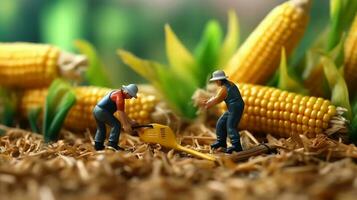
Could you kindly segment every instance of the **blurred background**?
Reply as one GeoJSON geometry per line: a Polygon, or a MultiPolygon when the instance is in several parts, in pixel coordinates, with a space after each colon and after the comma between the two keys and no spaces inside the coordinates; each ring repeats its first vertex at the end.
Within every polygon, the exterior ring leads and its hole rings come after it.
{"type": "MultiPolygon", "coordinates": [[[[119,86],[124,83],[133,82],[144,82],[140,78],[120,61],[116,54],[116,49],[123,48],[143,58],[149,58],[165,63],[164,25],[168,23],[190,51],[198,43],[206,22],[211,19],[215,19],[219,21],[223,30],[226,30],[227,16],[227,11],[233,9],[237,13],[240,23],[241,43],[266,15],[272,9],[277,5],[283,2],[283,0],[174,0],[49,0],[0,0],[0,42],[9,42],[22,41],[54,44],[66,50],[76,52],[73,43],[75,39],[86,39],[96,47],[105,65],[107,71],[111,76],[113,84],[119,86]]],[[[328,22],[329,9],[328,7],[329,1],[313,1],[309,26],[302,42],[296,53],[302,55],[304,51],[304,47],[318,36],[328,22]]]]}

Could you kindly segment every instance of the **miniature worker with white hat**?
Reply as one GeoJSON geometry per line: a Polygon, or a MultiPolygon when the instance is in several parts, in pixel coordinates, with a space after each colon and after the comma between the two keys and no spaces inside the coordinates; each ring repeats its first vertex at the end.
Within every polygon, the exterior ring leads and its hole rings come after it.
{"type": "Polygon", "coordinates": [[[211,98],[200,103],[200,106],[206,109],[225,101],[228,110],[221,116],[217,122],[216,127],[217,140],[211,146],[212,149],[225,148],[227,153],[231,153],[235,151],[237,152],[242,151],[242,147],[240,141],[240,136],[238,130],[238,125],[242,116],[244,109],[244,102],[242,98],[239,90],[237,86],[233,83],[228,80],[228,78],[222,70],[218,70],[212,73],[212,77],[209,81],[214,81],[220,88],[220,89],[216,96],[212,97],[211,98]],[[227,145],[226,142],[227,135],[229,136],[232,144],[232,146],[226,149],[227,145]]]}

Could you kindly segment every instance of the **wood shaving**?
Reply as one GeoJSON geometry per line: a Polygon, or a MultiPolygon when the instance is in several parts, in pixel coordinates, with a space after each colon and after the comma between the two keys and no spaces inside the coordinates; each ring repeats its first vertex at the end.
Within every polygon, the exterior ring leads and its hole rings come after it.
{"type": "MultiPolygon", "coordinates": [[[[92,146],[93,138],[91,133],[87,131],[81,136],[64,130],[61,137],[56,143],[45,144],[41,135],[19,129],[0,126],[6,132],[0,139],[0,191],[2,199],[135,199],[312,199],[352,199],[356,196],[357,186],[357,166],[355,162],[357,155],[357,149],[355,145],[347,144],[329,138],[325,135],[319,135],[315,138],[310,139],[303,135],[292,138],[276,138],[270,135],[258,138],[248,132],[242,132],[241,137],[246,149],[263,142],[277,147],[277,153],[252,157],[247,161],[236,163],[223,154],[216,154],[221,157],[217,163],[198,159],[181,152],[163,148],[159,145],[142,143],[137,136],[123,134],[121,138],[121,145],[126,149],[125,153],[108,150],[96,152],[92,146]]],[[[195,123],[186,127],[179,136],[182,145],[204,152],[209,152],[209,145],[214,141],[214,130],[199,123],[195,123]]]]}

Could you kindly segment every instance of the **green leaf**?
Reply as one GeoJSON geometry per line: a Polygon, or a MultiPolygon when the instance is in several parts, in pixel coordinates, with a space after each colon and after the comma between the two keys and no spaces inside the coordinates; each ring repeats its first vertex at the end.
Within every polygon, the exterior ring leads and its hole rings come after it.
{"type": "Polygon", "coordinates": [[[1,88],[0,86],[0,123],[2,123],[5,125],[10,126],[13,124],[15,117],[17,105],[17,101],[16,94],[13,92],[4,88],[1,88]]]}
{"type": "Polygon", "coordinates": [[[335,46],[335,47],[331,49],[331,50],[327,52],[327,55],[335,62],[336,66],[341,66],[343,64],[344,54],[344,44],[346,36],[342,35],[339,41],[335,46]]]}
{"type": "Polygon", "coordinates": [[[76,97],[74,93],[71,91],[67,91],[63,96],[56,110],[57,111],[48,130],[44,135],[45,139],[46,142],[58,140],[58,134],[67,115],[72,106],[74,105],[76,101],[76,97]]]}
{"type": "Polygon", "coordinates": [[[48,127],[50,126],[51,122],[52,119],[55,113],[56,103],[60,101],[59,100],[61,96],[65,92],[66,88],[66,87],[63,80],[58,79],[54,81],[53,82],[49,88],[47,97],[46,97],[44,113],[43,127],[43,131],[44,133],[48,131],[48,127]]]}
{"type": "Polygon", "coordinates": [[[303,80],[311,79],[311,76],[316,79],[319,75],[323,78],[318,80],[322,80],[321,85],[321,89],[323,92],[323,96],[326,97],[330,97],[331,95],[331,91],[329,87],[324,73],[323,72],[323,68],[321,58],[321,56],[326,54],[329,58],[331,58],[336,64],[337,62],[337,66],[342,64],[343,58],[343,46],[345,37],[341,37],[341,39],[337,45],[332,49],[326,53],[326,50],[317,47],[311,48],[307,51],[306,56],[306,62],[303,70],[302,76],[303,80]]]}
{"type": "Polygon", "coordinates": [[[304,89],[303,85],[299,82],[293,78],[289,75],[288,70],[286,58],[285,48],[282,48],[281,56],[281,60],[279,68],[279,80],[278,87],[283,90],[287,90],[288,91],[302,94],[306,94],[308,93],[306,89],[304,89]]]}
{"type": "Polygon", "coordinates": [[[188,81],[183,77],[177,74],[166,66],[153,61],[151,61],[139,58],[130,53],[123,50],[119,50],[118,54],[122,61],[140,75],[152,83],[152,84],[165,98],[170,107],[179,114],[189,119],[195,117],[195,108],[189,103],[192,95],[195,89],[195,85],[188,81]]]}
{"type": "Polygon", "coordinates": [[[195,57],[199,66],[195,72],[195,77],[198,81],[198,86],[203,87],[206,85],[207,77],[217,68],[219,51],[220,49],[222,38],[222,31],[220,26],[218,22],[214,20],[210,20],[207,24],[201,39],[195,50],[195,57]]]}
{"type": "Polygon", "coordinates": [[[164,68],[168,68],[156,62],[143,59],[137,57],[131,53],[124,50],[119,49],[117,52],[118,55],[124,63],[141,76],[147,80],[160,90],[161,86],[161,83],[159,82],[158,71],[159,69],[164,68]]]}
{"type": "Polygon", "coordinates": [[[142,59],[136,57],[130,53],[121,50],[119,54],[122,59],[124,63],[131,67],[132,69],[151,82],[156,89],[165,97],[165,99],[172,109],[177,113],[183,116],[189,118],[193,118],[192,113],[195,113],[195,111],[190,111],[195,108],[191,108],[187,103],[194,91],[195,86],[188,82],[183,78],[174,72],[169,70],[169,68],[165,66],[155,62],[142,59]]]}
{"type": "Polygon", "coordinates": [[[319,66],[321,64],[320,60],[321,58],[321,54],[323,54],[323,50],[315,48],[310,48],[306,53],[306,61],[303,72],[302,77],[303,79],[307,79],[315,68],[319,66]]]}
{"type": "Polygon", "coordinates": [[[331,28],[329,34],[327,46],[328,51],[332,49],[337,45],[340,40],[342,36],[343,32],[347,31],[347,30],[352,22],[357,10],[357,1],[353,0],[330,0],[330,14],[331,22],[330,20],[331,28]]]}
{"type": "Polygon", "coordinates": [[[302,78],[305,83],[304,82],[305,85],[311,83],[312,81],[315,82],[317,81],[320,84],[317,84],[316,88],[312,88],[310,87],[308,88],[313,91],[309,92],[314,92],[313,95],[318,95],[325,98],[329,98],[331,93],[326,79],[323,71],[323,67],[321,61],[321,55],[325,54],[324,53],[324,50],[317,48],[312,48],[307,51],[306,56],[306,63],[304,67],[304,70],[302,74],[302,78]]]}
{"type": "Polygon", "coordinates": [[[92,85],[106,87],[113,87],[113,84],[112,84],[108,75],[105,70],[105,68],[96,51],[94,47],[88,42],[84,40],[76,40],[75,43],[76,48],[78,49],[80,53],[86,55],[88,58],[89,62],[89,66],[86,72],[85,76],[89,84],[92,85]]]}
{"type": "Polygon", "coordinates": [[[69,84],[63,80],[57,79],[51,85],[48,91],[48,94],[46,98],[44,112],[43,129],[44,137],[46,142],[57,140],[60,129],[69,110],[73,106],[75,102],[75,96],[69,84]]]}
{"type": "Polygon", "coordinates": [[[351,111],[352,111],[349,100],[349,96],[347,86],[342,75],[339,72],[335,64],[331,58],[327,56],[322,56],[321,62],[322,62],[324,73],[327,79],[328,83],[329,86],[332,92],[331,97],[331,102],[335,105],[343,107],[347,109],[348,111],[346,114],[347,119],[351,120],[352,119],[352,115],[351,111]]]}
{"type": "Polygon", "coordinates": [[[188,82],[183,78],[170,71],[168,71],[163,68],[159,68],[158,73],[158,77],[161,84],[160,91],[163,95],[167,101],[170,106],[179,114],[187,119],[193,119],[196,115],[196,109],[192,103],[191,98],[193,94],[196,89],[195,85],[193,85],[188,82]]]}
{"type": "Polygon", "coordinates": [[[38,121],[40,114],[42,110],[41,107],[33,107],[35,108],[31,108],[28,112],[27,115],[32,132],[36,133],[40,133],[40,130],[37,123],[38,123],[38,121]]]}
{"type": "Polygon", "coordinates": [[[219,55],[218,67],[223,68],[227,63],[236,50],[238,46],[240,37],[240,28],[239,24],[238,19],[235,12],[231,9],[228,13],[228,22],[227,33],[222,45],[219,55]]]}
{"type": "Polygon", "coordinates": [[[44,114],[43,127],[43,131],[44,133],[48,132],[48,130],[52,122],[52,120],[56,112],[56,109],[57,105],[61,98],[63,96],[67,89],[67,85],[66,84],[63,80],[58,79],[53,82],[49,88],[45,103],[44,114]]]}
{"type": "Polygon", "coordinates": [[[192,70],[197,67],[197,64],[193,56],[186,48],[182,43],[177,37],[169,25],[165,25],[166,50],[166,54],[169,62],[169,64],[173,71],[182,76],[189,77],[187,78],[194,82],[194,75],[191,73],[196,70],[192,70]]]}

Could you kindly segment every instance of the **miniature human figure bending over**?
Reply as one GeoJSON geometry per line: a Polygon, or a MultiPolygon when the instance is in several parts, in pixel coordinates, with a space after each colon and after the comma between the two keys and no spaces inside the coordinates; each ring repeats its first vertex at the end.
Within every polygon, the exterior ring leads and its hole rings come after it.
{"type": "Polygon", "coordinates": [[[95,144],[94,146],[96,150],[104,150],[104,141],[106,137],[106,124],[112,127],[109,137],[108,146],[116,150],[123,150],[118,144],[119,139],[122,126],[125,132],[132,132],[131,126],[135,124],[135,121],[131,120],[126,114],[124,109],[125,107],[125,99],[137,98],[138,87],[134,84],[130,84],[125,86],[118,90],[114,90],[109,93],[100,100],[95,107],[93,111],[94,117],[96,121],[97,125],[97,129],[95,137],[95,144]],[[119,114],[119,120],[113,115],[117,110],[119,114]]]}
{"type": "Polygon", "coordinates": [[[227,79],[228,78],[223,71],[219,70],[213,72],[212,77],[209,81],[214,81],[220,88],[217,94],[213,97],[207,100],[200,101],[200,106],[207,109],[215,105],[225,101],[228,110],[221,116],[217,122],[216,127],[217,140],[211,146],[212,149],[222,148],[226,149],[226,153],[231,153],[235,151],[237,152],[242,151],[242,147],[240,141],[240,137],[239,133],[237,129],[244,109],[244,102],[239,91],[238,87],[227,79]],[[227,137],[227,133],[230,138],[232,146],[227,149],[226,139],[227,137]]]}

